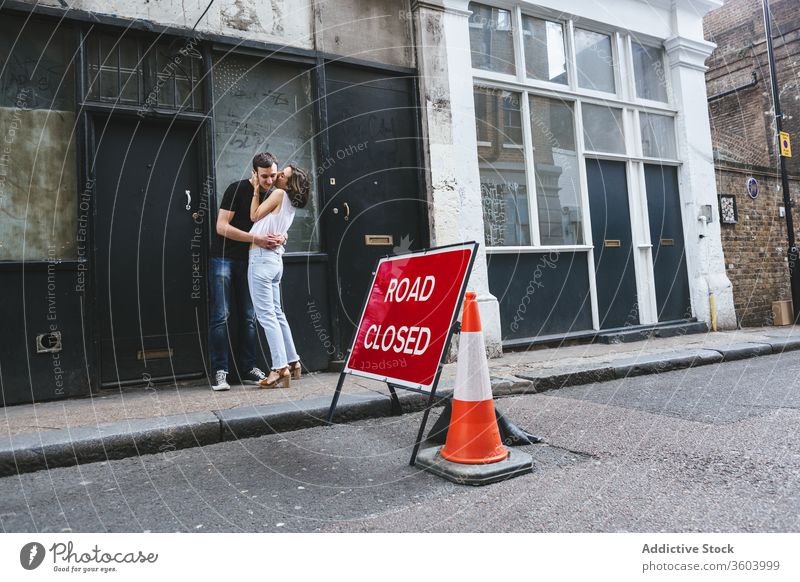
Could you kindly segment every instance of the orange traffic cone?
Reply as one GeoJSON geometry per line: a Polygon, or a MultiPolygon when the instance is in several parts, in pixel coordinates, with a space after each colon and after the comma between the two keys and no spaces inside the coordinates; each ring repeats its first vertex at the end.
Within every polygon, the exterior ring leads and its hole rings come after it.
{"type": "Polygon", "coordinates": [[[502,444],[495,413],[484,340],[476,296],[475,292],[466,292],[461,328],[455,386],[452,404],[452,414],[445,444],[440,453],[441,457],[452,462],[464,464],[487,464],[499,462],[507,458],[510,453],[502,444]]]}

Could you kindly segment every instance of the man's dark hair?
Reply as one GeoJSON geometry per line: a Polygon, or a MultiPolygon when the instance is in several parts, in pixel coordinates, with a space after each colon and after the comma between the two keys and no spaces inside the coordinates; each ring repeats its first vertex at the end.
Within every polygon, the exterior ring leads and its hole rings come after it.
{"type": "Polygon", "coordinates": [[[287,191],[290,197],[291,204],[295,207],[300,208],[304,208],[307,204],[309,199],[311,183],[310,179],[306,171],[292,164],[288,164],[292,171],[291,175],[287,180],[287,191]]]}
{"type": "Polygon", "coordinates": [[[278,160],[274,155],[268,152],[263,152],[255,155],[252,162],[254,171],[257,171],[258,168],[270,168],[274,165],[277,165],[278,160]]]}

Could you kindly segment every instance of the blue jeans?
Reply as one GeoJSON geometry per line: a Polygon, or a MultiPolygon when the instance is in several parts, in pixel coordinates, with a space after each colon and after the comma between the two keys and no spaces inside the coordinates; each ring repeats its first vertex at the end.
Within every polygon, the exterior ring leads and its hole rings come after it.
{"type": "Polygon", "coordinates": [[[250,296],[247,279],[247,262],[243,260],[215,257],[210,257],[209,262],[211,305],[211,311],[209,337],[209,357],[212,374],[220,370],[229,371],[228,351],[231,346],[228,321],[231,311],[231,301],[235,300],[237,307],[239,329],[237,350],[238,354],[239,374],[244,374],[256,366],[256,347],[258,343],[257,326],[254,308],[250,296]]]}
{"type": "Polygon", "coordinates": [[[248,277],[250,292],[258,319],[264,329],[271,355],[273,369],[280,369],[286,367],[289,362],[294,362],[299,360],[288,323],[281,306],[280,284],[283,271],[282,256],[274,251],[267,249],[258,248],[250,250],[248,277]]]}

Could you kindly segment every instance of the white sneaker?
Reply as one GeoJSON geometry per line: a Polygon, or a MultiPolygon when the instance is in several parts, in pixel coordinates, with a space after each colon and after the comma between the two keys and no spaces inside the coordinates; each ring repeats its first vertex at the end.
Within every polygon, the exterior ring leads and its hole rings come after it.
{"type": "Polygon", "coordinates": [[[243,376],[242,380],[243,384],[254,385],[258,385],[260,381],[266,378],[266,374],[258,367],[254,367],[248,372],[243,376]]]}
{"type": "Polygon", "coordinates": [[[230,386],[226,380],[227,372],[223,370],[218,370],[215,375],[215,384],[211,386],[212,390],[217,391],[225,391],[230,389],[230,386]]]}

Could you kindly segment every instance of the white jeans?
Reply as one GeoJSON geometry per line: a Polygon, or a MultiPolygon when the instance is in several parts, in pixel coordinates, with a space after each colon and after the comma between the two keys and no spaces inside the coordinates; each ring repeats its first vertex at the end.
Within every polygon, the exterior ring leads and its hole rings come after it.
{"type": "Polygon", "coordinates": [[[257,317],[265,332],[271,355],[273,369],[280,369],[286,367],[289,362],[294,362],[299,360],[288,323],[281,307],[280,283],[283,271],[282,256],[274,251],[267,249],[258,248],[250,250],[248,270],[248,281],[250,293],[257,317]]]}

